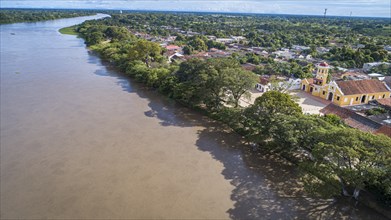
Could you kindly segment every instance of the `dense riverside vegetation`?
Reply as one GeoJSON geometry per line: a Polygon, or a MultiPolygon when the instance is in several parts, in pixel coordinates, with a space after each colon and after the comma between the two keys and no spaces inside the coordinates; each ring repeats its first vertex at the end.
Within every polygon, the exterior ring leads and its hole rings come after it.
{"type": "Polygon", "coordinates": [[[52,20],[62,18],[69,18],[74,17],[91,15],[96,14],[92,11],[78,10],[68,10],[36,9],[0,9],[0,24],[14,23],[21,22],[32,22],[48,20],[52,20]]]}
{"type": "Polygon", "coordinates": [[[241,69],[239,61],[233,57],[209,59],[205,60],[193,59],[179,63],[168,63],[166,58],[162,56],[163,49],[156,43],[135,37],[122,25],[117,26],[112,24],[115,20],[106,19],[101,21],[86,22],[80,25],[76,29],[85,40],[86,44],[125,74],[168,96],[189,107],[201,110],[211,117],[229,125],[232,129],[242,135],[255,146],[266,149],[290,159],[301,168],[306,189],[315,194],[329,197],[342,195],[349,196],[359,199],[362,191],[369,192],[386,206],[391,207],[391,139],[383,135],[376,135],[349,128],[336,116],[323,116],[305,115],[289,95],[275,91],[268,92],[256,100],[254,104],[247,108],[243,108],[238,105],[239,100],[246,97],[248,90],[253,87],[256,81],[255,74],[241,69]]]}

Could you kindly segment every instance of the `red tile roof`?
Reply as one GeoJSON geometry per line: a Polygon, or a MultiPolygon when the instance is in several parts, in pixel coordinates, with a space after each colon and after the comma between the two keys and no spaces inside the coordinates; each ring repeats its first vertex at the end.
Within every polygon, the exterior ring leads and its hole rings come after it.
{"type": "Polygon", "coordinates": [[[349,117],[344,120],[345,124],[346,124],[351,127],[354,128],[361,130],[361,131],[370,132],[372,133],[376,131],[377,127],[375,127],[369,126],[361,122],[356,120],[357,119],[351,118],[349,117]]]}
{"type": "Polygon", "coordinates": [[[351,110],[337,106],[337,105],[331,103],[325,107],[324,108],[320,110],[320,112],[326,115],[329,114],[334,114],[338,116],[343,119],[350,117],[355,114],[355,112],[351,110]]]}
{"type": "Polygon", "coordinates": [[[383,125],[383,126],[379,128],[379,129],[374,132],[377,134],[383,134],[387,136],[391,137],[391,127],[387,126],[388,125],[383,125]]]}
{"type": "Polygon", "coordinates": [[[262,85],[266,85],[270,82],[268,78],[262,77],[260,77],[260,84],[262,85]]]}
{"type": "Polygon", "coordinates": [[[307,80],[309,84],[313,84],[314,80],[313,78],[306,78],[306,80],[307,80]]]}
{"type": "Polygon", "coordinates": [[[326,67],[330,66],[325,62],[323,62],[318,65],[325,67],[326,67]]]}
{"type": "Polygon", "coordinates": [[[246,63],[241,65],[243,69],[250,71],[253,71],[257,66],[253,64],[249,63],[246,63]]]}
{"type": "Polygon", "coordinates": [[[168,50],[178,50],[181,48],[179,46],[175,45],[167,45],[165,48],[168,50]]]}
{"type": "Polygon", "coordinates": [[[384,99],[380,99],[376,100],[378,103],[384,106],[391,107],[391,98],[386,98],[384,99]]]}
{"type": "Polygon", "coordinates": [[[340,117],[348,126],[367,132],[374,132],[378,130],[382,125],[370,119],[358,114],[352,110],[345,108],[340,107],[332,103],[331,103],[324,108],[323,109],[319,111],[325,115],[330,114],[334,114],[340,117]]]}
{"type": "Polygon", "coordinates": [[[340,81],[336,81],[336,82],[338,86],[342,91],[344,95],[364,94],[373,93],[384,92],[388,92],[388,90],[384,83],[378,80],[369,79],[367,80],[358,80],[340,81]]]}

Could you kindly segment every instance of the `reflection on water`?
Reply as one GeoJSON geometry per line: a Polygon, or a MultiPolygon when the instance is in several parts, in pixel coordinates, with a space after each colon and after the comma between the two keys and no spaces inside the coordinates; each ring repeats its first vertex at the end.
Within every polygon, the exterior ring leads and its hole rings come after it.
{"type": "Polygon", "coordinates": [[[134,83],[102,64],[99,58],[86,50],[81,39],[57,33],[59,28],[79,23],[88,18],[74,18],[44,22],[1,25],[1,208],[1,218],[41,219],[48,218],[80,219],[147,218],[267,219],[366,219],[383,218],[372,211],[348,201],[337,201],[311,198],[301,191],[296,169],[281,159],[262,151],[255,154],[245,147],[240,137],[231,133],[221,125],[180,106],[152,91],[134,83]]]}

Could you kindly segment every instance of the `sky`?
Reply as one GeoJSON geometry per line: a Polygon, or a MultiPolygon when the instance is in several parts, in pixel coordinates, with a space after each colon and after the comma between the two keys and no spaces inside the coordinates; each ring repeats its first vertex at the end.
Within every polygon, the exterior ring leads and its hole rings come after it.
{"type": "Polygon", "coordinates": [[[78,9],[82,8],[95,9],[117,9],[171,11],[219,12],[256,13],[279,14],[319,15],[323,15],[325,8],[327,8],[327,15],[349,16],[351,11],[353,16],[378,17],[386,17],[391,18],[391,0],[321,0],[319,1],[313,0],[237,0],[0,0],[0,8],[67,8],[78,9]]]}

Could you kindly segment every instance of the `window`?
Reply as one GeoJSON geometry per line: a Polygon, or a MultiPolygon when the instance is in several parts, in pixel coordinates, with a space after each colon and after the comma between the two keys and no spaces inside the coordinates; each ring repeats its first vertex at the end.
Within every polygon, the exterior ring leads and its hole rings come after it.
{"type": "Polygon", "coordinates": [[[385,98],[385,94],[383,94],[383,98],[385,98]]]}
{"type": "Polygon", "coordinates": [[[341,100],[340,99],[339,95],[338,97],[337,95],[337,101],[341,100]]]}
{"type": "Polygon", "coordinates": [[[360,100],[359,99],[359,97],[356,97],[356,101],[360,100]]]}
{"type": "Polygon", "coordinates": [[[334,88],[335,87],[331,87],[332,91],[334,88]]]}
{"type": "Polygon", "coordinates": [[[326,93],[326,91],[322,91],[324,92],[321,94],[325,95],[326,93]]]}
{"type": "Polygon", "coordinates": [[[372,96],[372,99],[375,99],[375,96],[372,96]]]}

